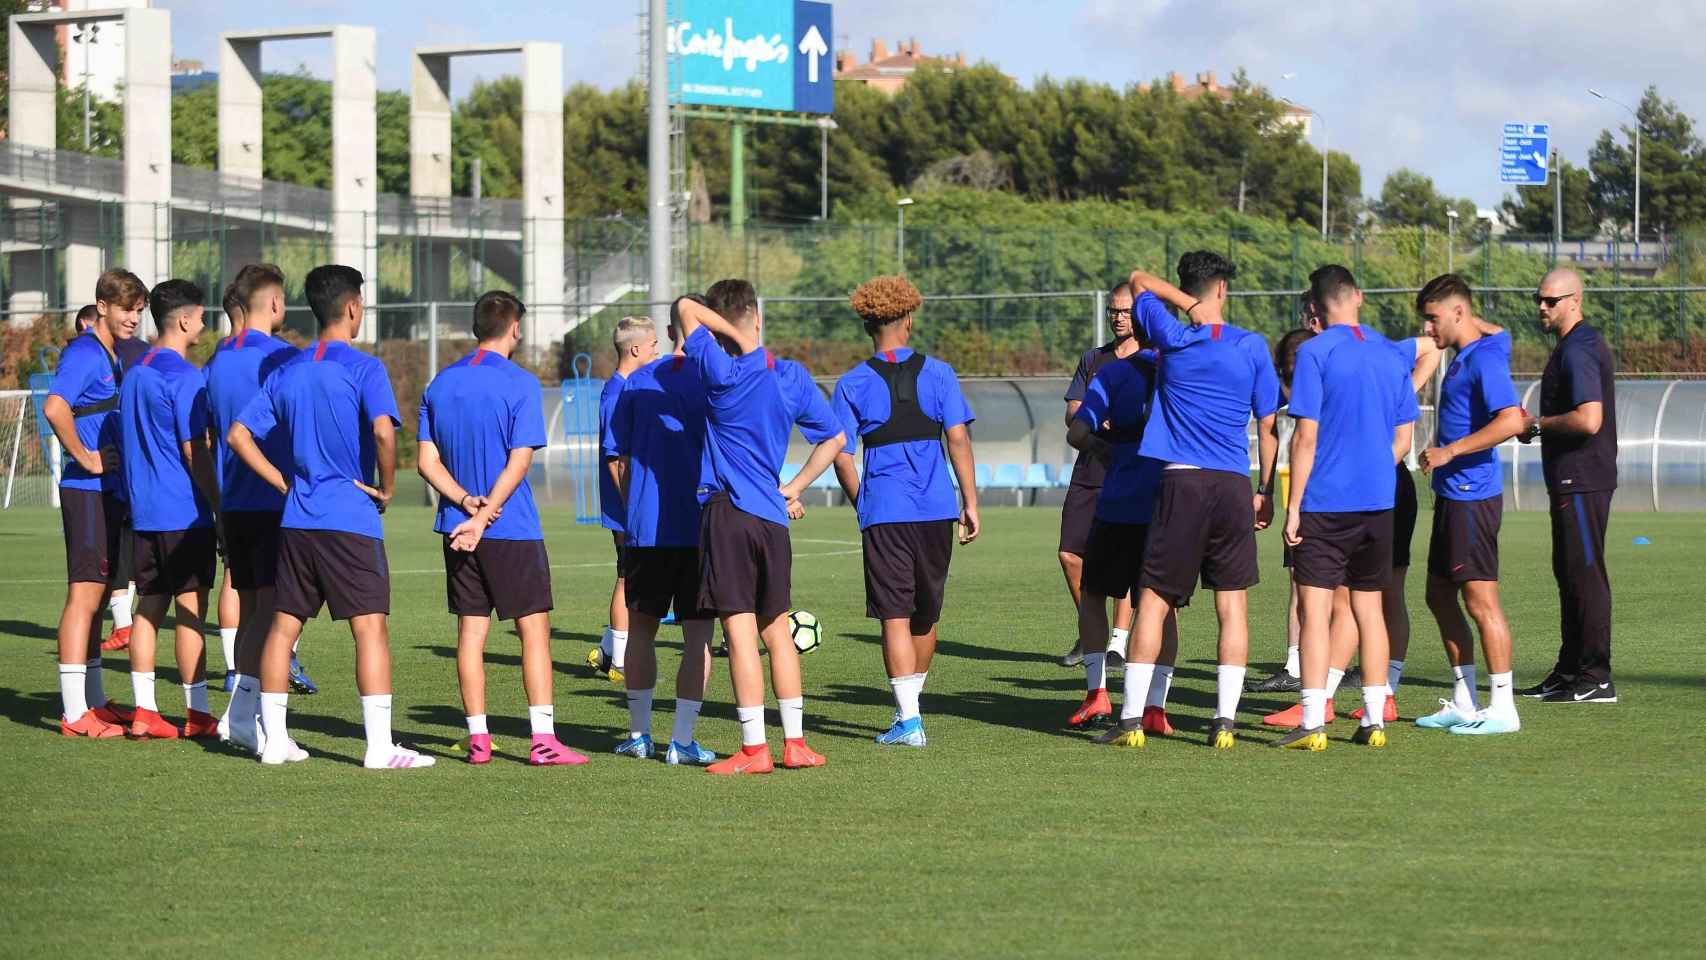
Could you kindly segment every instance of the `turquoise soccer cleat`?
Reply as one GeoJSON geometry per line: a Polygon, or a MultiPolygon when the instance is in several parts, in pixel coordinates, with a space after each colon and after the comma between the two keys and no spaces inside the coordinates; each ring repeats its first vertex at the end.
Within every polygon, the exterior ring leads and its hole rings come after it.
{"type": "Polygon", "coordinates": [[[639,759],[650,759],[655,756],[655,749],[652,738],[645,733],[637,737],[625,741],[616,747],[614,751],[617,755],[627,756],[639,759]]]}
{"type": "Polygon", "coordinates": [[[915,717],[910,719],[897,722],[886,731],[876,737],[875,742],[880,745],[901,745],[915,747],[925,747],[927,742],[921,718],[915,717]]]}

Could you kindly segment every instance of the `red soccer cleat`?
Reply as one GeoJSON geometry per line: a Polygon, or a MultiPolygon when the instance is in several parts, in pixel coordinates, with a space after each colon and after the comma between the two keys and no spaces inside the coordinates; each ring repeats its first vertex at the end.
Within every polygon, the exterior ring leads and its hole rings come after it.
{"type": "Polygon", "coordinates": [[[191,709],[187,712],[186,719],[182,732],[182,737],[198,739],[214,738],[218,736],[218,719],[209,714],[191,709]]]}
{"type": "Polygon", "coordinates": [[[92,712],[105,723],[121,727],[129,725],[134,719],[135,710],[110,702],[98,707],[92,708],[92,712]]]}
{"type": "Polygon", "coordinates": [[[825,758],[808,747],[803,739],[788,739],[784,741],[783,766],[788,769],[800,769],[823,766],[826,762],[825,758]]]}
{"type": "MultiPolygon", "coordinates": [[[[1263,717],[1262,723],[1266,725],[1286,729],[1294,729],[1302,724],[1302,705],[1299,703],[1283,710],[1263,717]]],[[[1332,699],[1327,699],[1325,707],[1324,723],[1331,723],[1335,721],[1334,706],[1332,699]]]]}
{"type": "MultiPolygon", "coordinates": [[[[1384,716],[1383,723],[1394,723],[1399,720],[1394,697],[1388,696],[1385,700],[1383,712],[1384,716]]],[[[1364,708],[1360,707],[1350,714],[1350,718],[1360,721],[1364,715],[1364,708]]]]}
{"type": "Polygon", "coordinates": [[[1098,689],[1087,694],[1082,704],[1068,719],[1067,724],[1069,728],[1079,729],[1095,723],[1111,720],[1113,713],[1106,689],[1098,689]]]}
{"type": "Polygon", "coordinates": [[[1147,734],[1170,736],[1175,732],[1168,719],[1165,708],[1157,706],[1146,706],[1141,717],[1141,728],[1147,734]]]}
{"type": "Polygon", "coordinates": [[[122,736],[124,731],[121,727],[104,721],[92,710],[88,710],[75,722],[70,722],[62,716],[60,726],[62,737],[85,737],[93,739],[104,739],[122,736]]]}
{"type": "Polygon", "coordinates": [[[741,750],[724,759],[706,767],[708,773],[716,775],[767,774],[773,771],[773,762],[767,744],[750,747],[743,746],[741,750]]]}
{"type": "Polygon", "coordinates": [[[107,638],[102,643],[100,647],[101,651],[108,651],[119,650],[127,648],[129,643],[131,628],[127,627],[115,628],[107,638]]]}
{"type": "Polygon", "coordinates": [[[176,739],[180,737],[180,731],[161,716],[157,711],[137,707],[127,735],[133,739],[176,739]]]}

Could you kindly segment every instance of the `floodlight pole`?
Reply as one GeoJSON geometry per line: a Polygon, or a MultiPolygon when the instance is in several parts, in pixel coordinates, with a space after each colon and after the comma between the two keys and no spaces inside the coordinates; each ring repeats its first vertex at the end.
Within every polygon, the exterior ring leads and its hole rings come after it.
{"type": "Polygon", "coordinates": [[[670,300],[674,290],[671,275],[671,241],[672,211],[669,194],[669,134],[670,130],[667,40],[668,20],[668,0],[649,0],[648,15],[648,274],[650,313],[658,329],[663,329],[668,319],[668,305],[661,302],[670,300]]]}

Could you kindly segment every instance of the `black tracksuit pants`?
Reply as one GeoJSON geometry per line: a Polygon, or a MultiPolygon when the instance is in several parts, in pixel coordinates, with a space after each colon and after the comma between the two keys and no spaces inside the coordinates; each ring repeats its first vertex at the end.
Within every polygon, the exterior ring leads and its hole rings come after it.
{"type": "Polygon", "coordinates": [[[1611,624],[1612,600],[1604,552],[1605,540],[1613,490],[1550,495],[1553,571],[1559,587],[1562,641],[1555,670],[1560,674],[1600,683],[1611,680],[1611,624]]]}

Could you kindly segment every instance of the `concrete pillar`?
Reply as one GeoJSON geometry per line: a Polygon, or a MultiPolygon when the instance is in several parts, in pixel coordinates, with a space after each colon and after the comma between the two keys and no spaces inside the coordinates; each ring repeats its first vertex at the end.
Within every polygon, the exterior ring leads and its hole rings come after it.
{"type": "Polygon", "coordinates": [[[8,137],[17,145],[52,149],[56,142],[56,84],[55,67],[58,57],[54,24],[38,23],[22,17],[13,17],[9,23],[9,59],[7,80],[9,88],[8,137]]]}
{"type": "Polygon", "coordinates": [[[45,312],[55,297],[57,284],[50,272],[54,269],[53,251],[48,248],[30,245],[7,243],[4,250],[9,267],[6,307],[11,311],[10,324],[14,326],[29,326],[41,312],[45,312]]]}
{"type": "Polygon", "coordinates": [[[564,288],[564,204],[562,45],[558,43],[532,42],[522,44],[523,116],[522,129],[523,151],[523,296],[533,328],[527,331],[533,351],[544,351],[565,333],[564,288]]]}
{"type": "Polygon", "coordinates": [[[223,34],[220,39],[220,72],[217,86],[218,166],[219,173],[258,179],[263,177],[262,149],[263,121],[261,78],[261,40],[232,38],[223,34]]]}
{"type": "Polygon", "coordinates": [[[171,121],[170,66],[172,57],[170,12],[163,9],[129,9],[124,10],[126,67],[124,109],[125,265],[150,287],[171,276],[170,222],[171,218],[171,121]]]}
{"type": "Polygon", "coordinates": [[[410,127],[410,194],[423,197],[450,197],[452,193],[450,72],[450,55],[416,51],[412,58],[412,73],[410,127]]]}
{"type": "Polygon", "coordinates": [[[99,207],[82,203],[62,203],[65,243],[64,260],[65,306],[72,317],[83,304],[93,302],[96,283],[100,274],[108,266],[108,252],[103,242],[99,207]]]}
{"type": "MultiPolygon", "coordinates": [[[[332,261],[356,267],[365,277],[363,300],[371,306],[378,301],[377,171],[376,160],[376,31],[370,27],[336,26],[331,31],[333,48],[332,113],[332,261]]],[[[375,341],[378,325],[376,316],[363,327],[362,340],[375,341]]]]}

